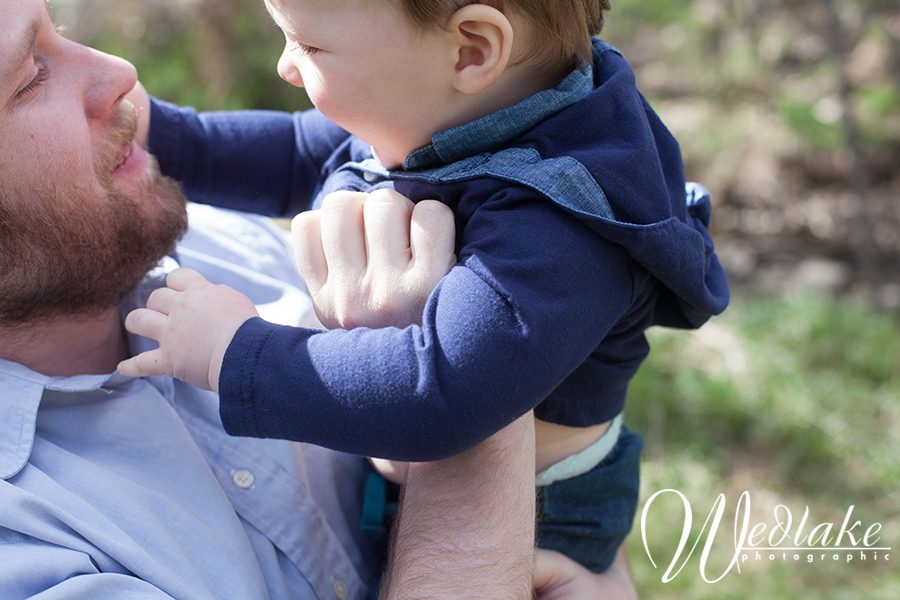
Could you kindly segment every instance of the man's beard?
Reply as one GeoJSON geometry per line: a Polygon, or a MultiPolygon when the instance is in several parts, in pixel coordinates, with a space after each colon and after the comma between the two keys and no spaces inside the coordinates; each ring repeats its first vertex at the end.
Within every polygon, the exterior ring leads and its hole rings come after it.
{"type": "Polygon", "coordinates": [[[134,137],[136,114],[133,107],[123,103],[103,152],[94,167],[105,191],[99,198],[96,188],[57,187],[28,198],[4,198],[0,193],[0,325],[15,326],[63,316],[90,316],[116,305],[175,244],[187,227],[185,199],[177,183],[161,175],[155,160],[151,156],[153,170],[127,192],[116,188],[112,175],[125,143],[134,137]]]}

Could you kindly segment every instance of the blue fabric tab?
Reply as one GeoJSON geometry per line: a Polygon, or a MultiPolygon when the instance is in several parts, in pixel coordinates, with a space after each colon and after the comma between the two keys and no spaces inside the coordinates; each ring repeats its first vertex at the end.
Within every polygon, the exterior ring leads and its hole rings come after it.
{"type": "Polygon", "coordinates": [[[365,488],[363,510],[361,525],[362,530],[368,534],[372,534],[378,536],[384,533],[384,521],[386,505],[386,480],[380,475],[376,473],[371,473],[368,477],[365,488]]]}

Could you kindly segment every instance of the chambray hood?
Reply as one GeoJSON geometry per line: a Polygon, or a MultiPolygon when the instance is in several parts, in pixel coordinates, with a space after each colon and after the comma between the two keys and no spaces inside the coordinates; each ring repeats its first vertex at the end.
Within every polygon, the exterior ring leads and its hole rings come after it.
{"type": "MultiPolygon", "coordinates": [[[[590,216],[585,220],[599,233],[628,250],[629,254],[664,285],[657,306],[656,322],[664,325],[697,327],[713,315],[721,313],[730,301],[726,275],[715,252],[709,232],[711,206],[709,194],[702,186],[685,182],[682,159],[678,143],[637,89],[633,71],[618,51],[600,41],[594,41],[593,91],[584,101],[577,103],[556,117],[570,122],[570,135],[583,143],[570,154],[585,165],[603,190],[614,218],[590,216]]],[[[525,139],[541,140],[541,127],[536,127],[525,139]]],[[[553,144],[553,140],[543,140],[544,144],[553,144]]]]}

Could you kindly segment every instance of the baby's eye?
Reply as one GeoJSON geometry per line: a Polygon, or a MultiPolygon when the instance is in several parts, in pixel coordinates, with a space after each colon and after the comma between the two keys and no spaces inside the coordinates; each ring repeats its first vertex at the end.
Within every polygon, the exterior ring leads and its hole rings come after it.
{"type": "Polygon", "coordinates": [[[307,45],[292,39],[286,34],[287,45],[290,50],[294,50],[298,51],[302,55],[306,56],[309,55],[313,55],[319,52],[321,49],[311,46],[307,45]]]}
{"type": "Polygon", "coordinates": [[[304,55],[313,55],[319,52],[321,49],[314,47],[297,42],[296,41],[295,45],[298,50],[304,55]]]}

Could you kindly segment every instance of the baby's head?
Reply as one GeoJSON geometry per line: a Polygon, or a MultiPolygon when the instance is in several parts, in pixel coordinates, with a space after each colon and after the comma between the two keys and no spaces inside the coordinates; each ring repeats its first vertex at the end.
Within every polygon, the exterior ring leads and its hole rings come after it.
{"type": "Polygon", "coordinates": [[[313,103],[328,117],[372,145],[381,161],[388,167],[397,166],[413,150],[429,143],[432,133],[458,125],[510,105],[539,90],[553,86],[578,63],[590,61],[590,36],[601,31],[609,0],[265,0],[268,8],[287,41],[278,65],[279,74],[291,84],[304,87],[313,103]]]}
{"type": "Polygon", "coordinates": [[[537,63],[552,64],[564,63],[573,67],[579,62],[591,62],[590,36],[599,34],[603,27],[606,13],[610,8],[610,0],[385,0],[398,4],[408,19],[424,28],[442,28],[454,12],[467,5],[482,4],[497,9],[513,22],[518,34],[523,34],[527,39],[522,48],[526,54],[526,59],[535,59],[537,63]]]}

